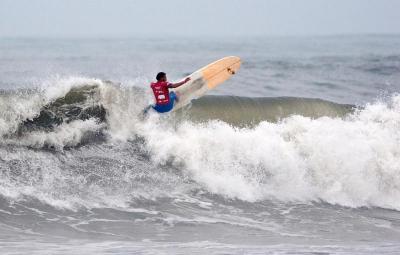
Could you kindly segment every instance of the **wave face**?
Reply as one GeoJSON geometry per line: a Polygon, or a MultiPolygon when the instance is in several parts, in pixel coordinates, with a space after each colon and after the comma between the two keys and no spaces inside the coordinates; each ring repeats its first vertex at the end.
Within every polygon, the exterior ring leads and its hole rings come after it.
{"type": "Polygon", "coordinates": [[[267,98],[263,97],[255,98],[232,96],[206,96],[192,102],[190,106],[183,110],[183,115],[191,120],[203,122],[213,119],[222,121],[239,127],[255,125],[261,122],[266,121],[275,123],[285,118],[295,115],[299,115],[305,117],[315,118],[324,117],[343,117],[351,112],[355,109],[355,105],[339,104],[319,99],[304,98],[284,97],[267,98]]]}

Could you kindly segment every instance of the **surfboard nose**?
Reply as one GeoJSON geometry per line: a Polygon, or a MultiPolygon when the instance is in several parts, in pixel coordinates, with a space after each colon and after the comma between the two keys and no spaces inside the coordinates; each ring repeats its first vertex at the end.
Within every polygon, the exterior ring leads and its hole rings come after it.
{"type": "Polygon", "coordinates": [[[236,56],[229,56],[231,57],[226,57],[212,63],[201,69],[202,75],[204,79],[207,83],[208,88],[211,89],[215,88],[216,86],[230,78],[233,75],[239,70],[241,63],[241,59],[236,56]]]}

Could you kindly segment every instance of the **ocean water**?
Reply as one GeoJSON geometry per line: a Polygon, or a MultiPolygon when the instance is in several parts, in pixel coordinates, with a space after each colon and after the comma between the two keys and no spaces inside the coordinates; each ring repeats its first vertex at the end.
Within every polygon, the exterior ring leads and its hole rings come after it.
{"type": "Polygon", "coordinates": [[[87,39],[0,39],[0,254],[398,254],[400,250],[400,94],[400,36],[355,36],[238,38],[175,38],[87,39]],[[153,101],[149,85],[158,71],[166,71],[170,80],[178,80],[210,62],[228,55],[241,56],[243,63],[237,75],[204,97],[173,114],[142,116],[142,110],[153,101]]]}

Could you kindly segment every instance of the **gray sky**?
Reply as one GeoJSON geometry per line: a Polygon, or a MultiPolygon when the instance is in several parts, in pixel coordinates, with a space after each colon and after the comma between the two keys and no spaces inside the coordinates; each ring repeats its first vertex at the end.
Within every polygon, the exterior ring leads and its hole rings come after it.
{"type": "Polygon", "coordinates": [[[33,36],[52,37],[124,37],[168,35],[183,36],[207,36],[298,35],[385,33],[395,33],[400,34],[400,0],[196,0],[46,0],[0,0],[0,37],[29,37],[33,36]]]}

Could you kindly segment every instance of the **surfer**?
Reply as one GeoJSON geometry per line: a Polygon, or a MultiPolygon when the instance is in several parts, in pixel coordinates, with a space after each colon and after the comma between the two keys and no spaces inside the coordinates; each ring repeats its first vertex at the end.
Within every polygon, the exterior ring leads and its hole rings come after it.
{"type": "Polygon", "coordinates": [[[171,88],[176,88],[181,86],[191,80],[189,77],[182,81],[177,83],[169,83],[167,79],[166,73],[162,72],[159,72],[156,77],[157,82],[151,83],[151,87],[153,91],[155,97],[156,103],[152,106],[157,112],[162,113],[168,112],[172,110],[174,105],[174,102],[179,100],[175,92],[168,90],[171,88]]]}

